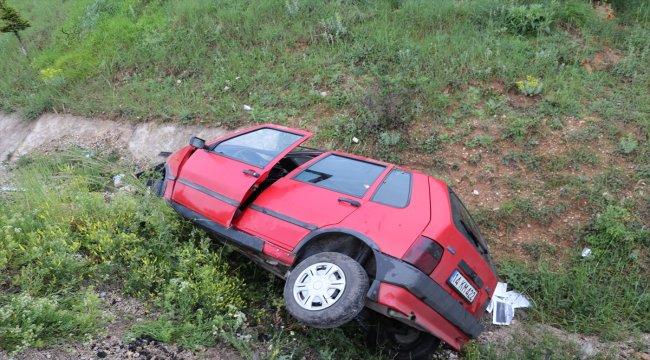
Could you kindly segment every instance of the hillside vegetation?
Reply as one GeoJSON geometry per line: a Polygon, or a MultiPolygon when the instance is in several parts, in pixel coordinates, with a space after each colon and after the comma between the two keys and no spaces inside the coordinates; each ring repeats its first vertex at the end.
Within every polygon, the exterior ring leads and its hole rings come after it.
{"type": "MultiPolygon", "coordinates": [[[[596,2],[577,0],[498,1],[494,0],[389,1],[99,0],[8,0],[33,26],[22,33],[31,57],[25,58],[11,33],[0,36],[0,111],[21,113],[28,120],[50,111],[137,121],[164,121],[219,124],[231,128],[268,121],[315,131],[312,145],[376,157],[441,177],[460,193],[486,234],[501,277],[534,301],[527,320],[608,339],[622,339],[650,331],[650,188],[650,2],[643,0],[596,2]],[[592,248],[592,257],[580,257],[582,247],[592,248]]],[[[192,347],[228,342],[247,356],[263,353],[268,358],[332,357],[368,357],[354,329],[313,331],[292,322],[282,310],[280,285],[224,248],[216,247],[146,192],[117,194],[107,202],[105,194],[113,194],[110,175],[132,171],[106,154],[90,158],[74,153],[23,161],[15,171],[17,180],[29,191],[0,197],[0,304],[0,347],[9,351],[95,336],[103,321],[95,288],[108,286],[148,302],[161,314],[159,320],[136,325],[131,333],[192,347]],[[272,346],[262,352],[250,339],[272,332],[272,346]]],[[[463,354],[468,358],[540,358],[550,348],[566,349],[565,358],[576,355],[560,339],[550,338],[505,350],[472,343],[463,354]]]]}

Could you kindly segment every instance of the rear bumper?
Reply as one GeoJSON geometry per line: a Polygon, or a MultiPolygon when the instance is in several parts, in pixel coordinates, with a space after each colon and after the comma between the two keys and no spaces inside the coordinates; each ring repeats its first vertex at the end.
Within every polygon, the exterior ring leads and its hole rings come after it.
{"type": "Polygon", "coordinates": [[[394,309],[412,318],[415,316],[415,322],[457,350],[470,338],[476,338],[483,330],[483,325],[463,305],[432,279],[414,267],[402,261],[383,254],[376,254],[377,266],[376,278],[368,292],[368,299],[394,309]]]}
{"type": "MultiPolygon", "coordinates": [[[[409,322],[411,322],[419,328],[423,329],[437,337],[442,341],[455,350],[459,352],[462,347],[470,338],[462,332],[430,307],[407,290],[398,286],[382,283],[379,287],[379,291],[378,304],[389,309],[397,310],[401,312],[405,311],[404,316],[410,319],[409,322]]],[[[390,317],[392,314],[386,313],[385,315],[390,317]]]]}

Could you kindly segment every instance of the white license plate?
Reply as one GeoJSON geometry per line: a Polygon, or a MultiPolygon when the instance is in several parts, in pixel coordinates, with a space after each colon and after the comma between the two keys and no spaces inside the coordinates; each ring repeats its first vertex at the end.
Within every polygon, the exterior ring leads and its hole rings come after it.
{"type": "Polygon", "coordinates": [[[477,294],[477,291],[461,273],[457,270],[455,270],[448,282],[451,286],[465,298],[469,303],[473,302],[477,294]]]}

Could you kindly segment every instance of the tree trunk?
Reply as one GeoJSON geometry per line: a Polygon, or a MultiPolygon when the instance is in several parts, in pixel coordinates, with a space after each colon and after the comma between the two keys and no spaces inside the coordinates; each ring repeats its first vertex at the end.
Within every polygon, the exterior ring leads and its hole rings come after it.
{"type": "Polygon", "coordinates": [[[29,59],[29,55],[26,49],[22,40],[22,39],[17,31],[14,32],[14,33],[18,40],[21,48],[22,53],[29,59]]]}

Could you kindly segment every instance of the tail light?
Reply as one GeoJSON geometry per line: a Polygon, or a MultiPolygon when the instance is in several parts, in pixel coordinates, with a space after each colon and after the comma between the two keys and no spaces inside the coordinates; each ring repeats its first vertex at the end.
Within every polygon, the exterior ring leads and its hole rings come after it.
{"type": "Polygon", "coordinates": [[[408,250],[403,258],[403,260],[411,264],[419,269],[426,274],[430,274],[440,262],[444,251],[441,245],[433,240],[423,236],[420,236],[408,250]]]}

